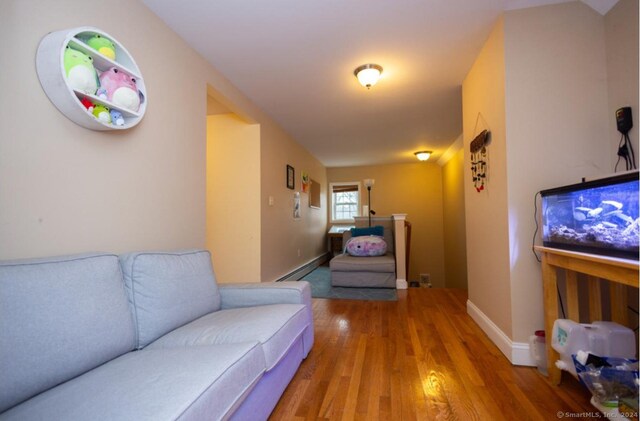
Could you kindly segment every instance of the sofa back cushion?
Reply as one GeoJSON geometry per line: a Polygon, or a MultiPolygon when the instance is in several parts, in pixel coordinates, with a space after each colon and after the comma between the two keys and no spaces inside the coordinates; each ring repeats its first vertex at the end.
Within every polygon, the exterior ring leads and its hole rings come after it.
{"type": "Polygon", "coordinates": [[[178,252],[150,252],[132,253],[121,256],[120,259],[124,274],[125,283],[132,308],[136,331],[136,347],[140,349],[172,330],[206,314],[220,309],[220,296],[213,271],[209,252],[204,249],[178,252]]]}
{"type": "Polygon", "coordinates": [[[79,375],[133,349],[134,341],[134,327],[117,256],[108,254],[81,255],[43,259],[0,262],[0,413],[9,408],[41,392],[79,375]]]}

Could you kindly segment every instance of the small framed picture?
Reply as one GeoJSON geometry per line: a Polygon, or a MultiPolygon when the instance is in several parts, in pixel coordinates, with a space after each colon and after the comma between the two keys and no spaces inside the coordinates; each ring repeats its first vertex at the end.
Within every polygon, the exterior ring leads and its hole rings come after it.
{"type": "Polygon", "coordinates": [[[286,187],[293,190],[295,186],[295,171],[293,167],[289,165],[287,165],[286,170],[286,187]]]}

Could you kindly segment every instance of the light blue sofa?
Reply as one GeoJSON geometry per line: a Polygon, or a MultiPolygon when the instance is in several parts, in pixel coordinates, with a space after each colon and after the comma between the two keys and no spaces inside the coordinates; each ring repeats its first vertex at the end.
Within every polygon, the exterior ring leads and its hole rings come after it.
{"type": "Polygon", "coordinates": [[[310,288],[306,282],[289,282],[217,285],[208,251],[193,251],[136,253],[120,256],[109,254],[90,254],[46,259],[0,262],[0,420],[262,420],[268,417],[302,361],[308,354],[314,341],[310,288]]]}

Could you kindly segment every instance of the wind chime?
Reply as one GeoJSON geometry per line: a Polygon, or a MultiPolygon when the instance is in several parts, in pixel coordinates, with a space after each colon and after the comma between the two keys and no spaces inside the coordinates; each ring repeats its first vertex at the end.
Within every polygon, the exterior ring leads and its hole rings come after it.
{"type": "Polygon", "coordinates": [[[489,139],[490,131],[484,130],[474,138],[470,145],[472,178],[476,191],[480,192],[485,189],[488,165],[488,154],[487,147],[489,143],[489,139]]]}

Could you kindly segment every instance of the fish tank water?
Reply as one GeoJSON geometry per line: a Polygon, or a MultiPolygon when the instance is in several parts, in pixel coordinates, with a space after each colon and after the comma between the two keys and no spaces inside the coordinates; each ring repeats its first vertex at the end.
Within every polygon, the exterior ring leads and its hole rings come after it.
{"type": "Polygon", "coordinates": [[[638,172],[634,172],[541,191],[542,203],[543,246],[638,260],[640,232],[639,225],[639,185],[638,172]]]}

